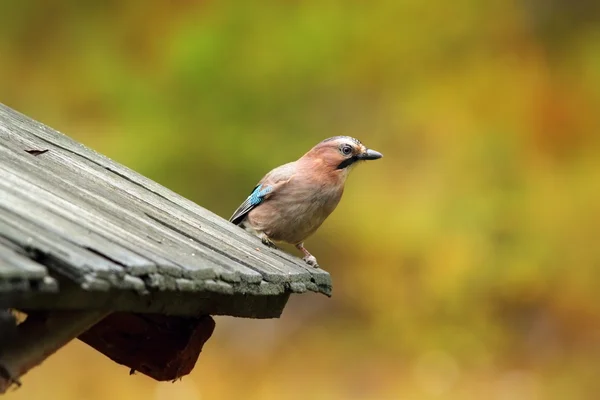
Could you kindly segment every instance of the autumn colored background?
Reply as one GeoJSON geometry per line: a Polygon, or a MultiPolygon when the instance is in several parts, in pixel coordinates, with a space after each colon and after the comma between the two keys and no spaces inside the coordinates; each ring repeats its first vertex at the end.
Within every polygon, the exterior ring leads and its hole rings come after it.
{"type": "Polygon", "coordinates": [[[597,399],[600,392],[600,3],[590,0],[512,0],[266,1],[8,1],[0,9],[0,101],[65,133],[227,218],[267,170],[296,158],[323,138],[340,134],[355,136],[386,157],[354,170],[339,208],[307,245],[333,277],[334,297],[314,295],[293,296],[281,320],[254,320],[217,317],[217,327],[192,374],[176,384],[155,382],[141,375],[135,376],[77,340],[24,377],[24,387],[7,397],[14,400],[185,399],[597,399]]]}

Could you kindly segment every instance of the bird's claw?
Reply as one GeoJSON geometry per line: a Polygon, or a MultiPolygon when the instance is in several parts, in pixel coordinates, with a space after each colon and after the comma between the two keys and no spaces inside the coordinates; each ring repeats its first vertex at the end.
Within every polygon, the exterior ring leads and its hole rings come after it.
{"type": "Polygon", "coordinates": [[[317,262],[317,258],[312,255],[307,256],[303,257],[303,260],[309,265],[315,268],[319,268],[319,264],[317,262]]]}
{"type": "Polygon", "coordinates": [[[261,242],[268,247],[272,248],[276,248],[275,244],[267,237],[266,236],[262,236],[261,238],[261,242]]]}

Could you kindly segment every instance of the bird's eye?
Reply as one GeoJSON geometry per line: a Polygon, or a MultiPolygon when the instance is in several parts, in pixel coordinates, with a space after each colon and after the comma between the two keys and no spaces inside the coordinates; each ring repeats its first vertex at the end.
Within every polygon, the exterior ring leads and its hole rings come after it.
{"type": "Polygon", "coordinates": [[[341,150],[342,154],[346,156],[350,155],[352,152],[352,147],[350,145],[346,144],[342,146],[340,150],[341,150]]]}

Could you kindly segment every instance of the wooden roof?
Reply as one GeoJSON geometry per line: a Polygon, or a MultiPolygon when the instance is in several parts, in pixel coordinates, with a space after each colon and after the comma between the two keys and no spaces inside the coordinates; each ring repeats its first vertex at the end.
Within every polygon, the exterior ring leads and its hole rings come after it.
{"type": "Polygon", "coordinates": [[[188,315],[221,314],[242,317],[268,318],[280,316],[290,294],[311,291],[331,295],[330,275],[323,270],[310,267],[298,258],[261,244],[260,240],[204,208],[50,128],[0,104],[0,308],[71,310],[100,310],[188,315]]]}

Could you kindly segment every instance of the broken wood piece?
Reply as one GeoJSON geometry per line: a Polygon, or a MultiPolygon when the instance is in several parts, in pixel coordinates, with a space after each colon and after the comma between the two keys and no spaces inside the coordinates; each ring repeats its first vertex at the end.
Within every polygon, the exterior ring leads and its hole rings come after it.
{"type": "Polygon", "coordinates": [[[49,356],[103,318],[107,313],[103,311],[53,311],[49,312],[37,312],[29,314],[26,320],[16,327],[16,335],[11,340],[0,343],[0,373],[0,395],[14,384],[20,385],[19,378],[32,368],[38,365],[49,356]]]}
{"type": "Polygon", "coordinates": [[[211,316],[191,317],[168,316],[156,314],[140,314],[120,312],[110,315],[79,336],[79,339],[116,362],[130,368],[130,374],[138,371],[158,381],[172,381],[190,373],[194,367],[204,344],[208,341],[214,331],[215,323],[211,316]]]}

